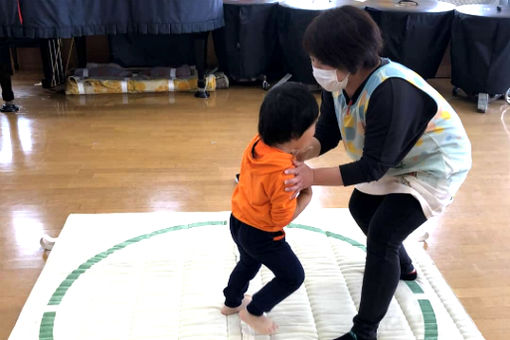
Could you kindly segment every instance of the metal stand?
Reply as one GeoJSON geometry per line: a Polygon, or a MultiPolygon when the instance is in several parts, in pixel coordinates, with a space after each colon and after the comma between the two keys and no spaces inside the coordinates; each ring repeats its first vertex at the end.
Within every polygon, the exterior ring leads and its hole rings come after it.
{"type": "MultiPolygon", "coordinates": [[[[488,106],[491,102],[495,101],[503,97],[503,95],[499,94],[491,96],[489,94],[485,93],[478,93],[480,94],[474,96],[470,96],[466,94],[464,96],[469,99],[473,100],[477,102],[477,108],[478,112],[482,113],[486,113],[488,106]]],[[[458,87],[454,87],[452,91],[453,96],[457,97],[460,96],[460,90],[458,87]]],[[[506,100],[510,103],[509,99],[506,100]]],[[[508,96],[508,91],[507,93],[507,98],[508,96]]]]}
{"type": "Polygon", "coordinates": [[[204,33],[200,33],[194,34],[194,40],[195,60],[198,76],[198,83],[197,81],[198,88],[195,93],[195,97],[204,99],[209,97],[210,95],[206,88],[207,84],[206,75],[205,68],[206,70],[207,45],[207,41],[209,32],[204,33]]]}
{"type": "Polygon", "coordinates": [[[63,65],[62,56],[62,39],[48,39],[46,40],[42,40],[40,48],[41,52],[41,57],[43,62],[43,66],[44,74],[45,78],[41,81],[44,88],[53,88],[61,85],[65,83],[65,70],[63,65]]]}

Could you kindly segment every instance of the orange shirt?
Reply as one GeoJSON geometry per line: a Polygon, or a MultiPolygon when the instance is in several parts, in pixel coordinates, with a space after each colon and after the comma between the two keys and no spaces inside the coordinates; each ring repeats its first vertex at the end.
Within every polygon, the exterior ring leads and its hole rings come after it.
{"type": "Polygon", "coordinates": [[[284,180],[294,177],[290,175],[285,175],[284,170],[293,167],[292,155],[273,147],[266,145],[257,134],[249,144],[243,153],[239,181],[233,193],[232,200],[232,213],[239,220],[249,225],[265,231],[272,232],[281,230],[292,221],[296,207],[296,199],[290,199],[292,193],[284,191],[284,180]]]}

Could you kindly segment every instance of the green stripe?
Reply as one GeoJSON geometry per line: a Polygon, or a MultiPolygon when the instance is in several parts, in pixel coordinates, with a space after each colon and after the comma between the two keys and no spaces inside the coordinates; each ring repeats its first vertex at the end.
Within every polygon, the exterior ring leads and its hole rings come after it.
{"type": "Polygon", "coordinates": [[[416,294],[423,294],[424,292],[420,285],[415,281],[405,281],[408,286],[413,293],[416,294]]]}
{"type": "MultiPolygon", "coordinates": [[[[66,277],[55,291],[49,301],[47,305],[59,305],[67,291],[78,278],[95,264],[101,261],[115,252],[140,241],[173,231],[213,225],[226,225],[228,221],[210,221],[208,222],[201,222],[184,225],[179,225],[162,229],[146,234],[141,235],[127,240],[112,247],[107,250],[92,257],[73,271],[66,277]]],[[[420,306],[424,317],[425,329],[425,340],[437,340],[437,326],[434,312],[429,300],[419,300],[420,306]]],[[[366,252],[366,246],[354,240],[342,235],[305,225],[292,223],[288,227],[320,233],[347,243],[366,252]]],[[[42,317],[40,329],[39,340],[53,340],[54,321],[56,316],[56,312],[45,312],[42,317]]],[[[406,282],[414,293],[423,293],[423,291],[417,282],[406,282]]]]}
{"type": "Polygon", "coordinates": [[[423,315],[425,332],[424,340],[437,340],[438,336],[437,320],[432,306],[429,300],[420,299],[418,300],[423,315]]]}
{"type": "Polygon", "coordinates": [[[42,340],[52,340],[54,339],[53,334],[54,323],[56,315],[56,312],[45,312],[43,315],[40,327],[39,335],[39,339],[42,340]]]}
{"type": "Polygon", "coordinates": [[[319,233],[326,235],[326,232],[321,229],[313,227],[300,224],[299,224],[292,223],[288,225],[287,228],[294,228],[307,230],[319,233]]]}
{"type": "Polygon", "coordinates": [[[366,247],[362,244],[354,240],[339,234],[334,233],[329,231],[325,231],[321,229],[309,226],[298,224],[296,224],[292,223],[288,225],[288,228],[294,228],[307,230],[324,234],[329,237],[331,237],[348,243],[351,245],[359,248],[366,252],[366,247]]]}
{"type": "Polygon", "coordinates": [[[130,245],[152,237],[172,231],[187,229],[210,225],[226,225],[227,221],[210,221],[208,222],[201,222],[184,225],[180,225],[159,230],[132,238],[114,246],[105,251],[94,256],[78,267],[78,269],[73,270],[62,282],[51,297],[47,305],[59,305],[67,291],[78,278],[83,273],[95,264],[101,261],[117,251],[125,248],[130,245]]]}
{"type": "Polygon", "coordinates": [[[337,239],[348,243],[355,247],[357,247],[361,249],[366,252],[366,246],[356,241],[346,237],[339,234],[336,234],[328,231],[326,233],[328,237],[332,237],[337,239]]]}

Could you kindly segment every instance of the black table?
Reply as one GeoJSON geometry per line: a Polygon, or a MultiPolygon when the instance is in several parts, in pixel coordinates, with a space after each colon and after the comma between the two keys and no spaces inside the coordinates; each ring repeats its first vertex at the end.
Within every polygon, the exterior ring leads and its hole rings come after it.
{"type": "MultiPolygon", "coordinates": [[[[246,81],[250,82],[260,80],[265,81],[268,77],[271,81],[282,76],[281,58],[278,47],[277,26],[277,7],[279,0],[223,0],[225,23],[224,27],[213,32],[215,48],[221,70],[225,72],[232,80],[240,82],[246,81]]],[[[267,87],[269,83],[262,83],[267,87]]]]}
{"type": "Polygon", "coordinates": [[[485,112],[487,108],[489,97],[497,97],[506,93],[510,87],[510,8],[493,5],[464,5],[456,8],[452,28],[451,60],[452,66],[452,84],[461,89],[470,96],[478,96],[478,107],[479,111],[485,112]]]}
{"type": "Polygon", "coordinates": [[[382,55],[402,64],[414,70],[426,79],[434,77],[445,53],[451,34],[451,23],[453,19],[453,11],[455,6],[450,4],[428,0],[406,1],[370,0],[365,3],[367,11],[379,26],[381,30],[384,42],[384,47],[382,55]]]}

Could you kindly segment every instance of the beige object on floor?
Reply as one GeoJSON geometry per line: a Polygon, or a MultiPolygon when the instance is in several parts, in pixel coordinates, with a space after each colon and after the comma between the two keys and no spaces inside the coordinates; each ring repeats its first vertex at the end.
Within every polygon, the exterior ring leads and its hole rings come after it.
{"type": "MultiPolygon", "coordinates": [[[[142,93],[165,92],[178,92],[195,91],[197,88],[197,76],[193,75],[192,77],[183,79],[147,79],[127,78],[122,80],[114,79],[110,80],[106,79],[83,78],[75,76],[68,77],[66,84],[66,95],[93,94],[118,93],[142,93]]],[[[211,74],[207,76],[207,91],[215,91],[217,87],[215,75],[211,74]]]]}

